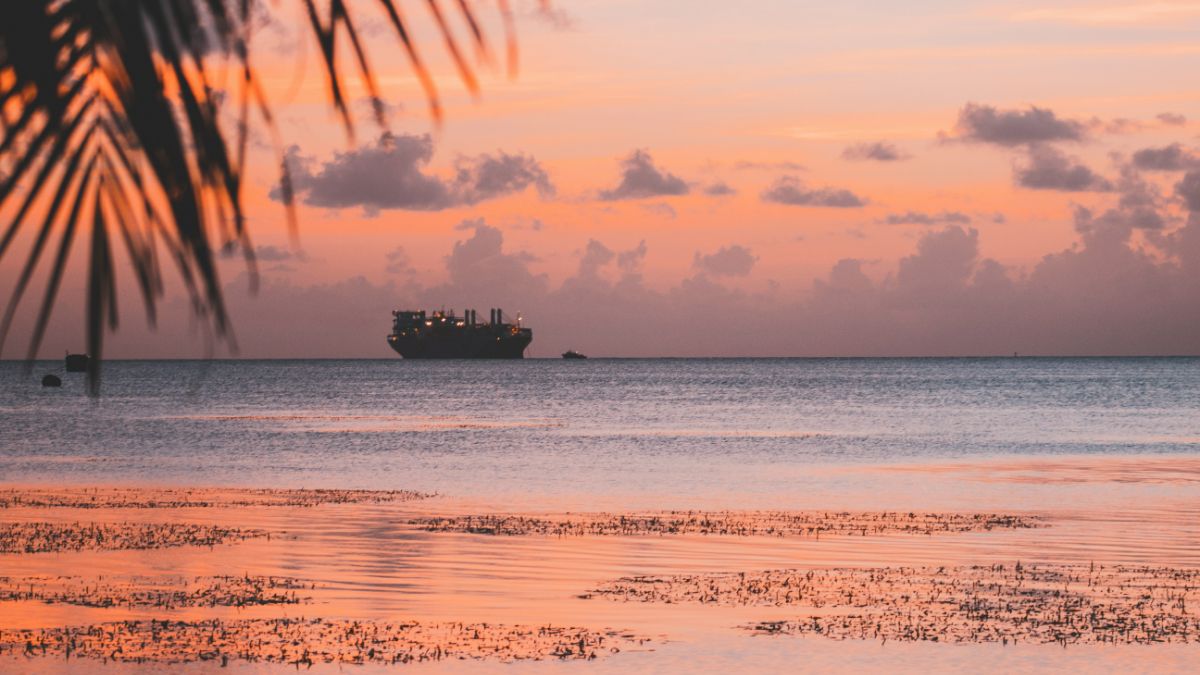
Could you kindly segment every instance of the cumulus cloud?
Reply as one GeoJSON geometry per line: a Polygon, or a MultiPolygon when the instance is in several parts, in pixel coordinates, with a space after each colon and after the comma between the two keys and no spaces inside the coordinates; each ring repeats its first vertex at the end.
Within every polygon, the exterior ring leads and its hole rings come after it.
{"type": "Polygon", "coordinates": [[[1124,165],[1121,170],[1116,187],[1119,194],[1118,206],[1123,209],[1146,208],[1158,210],[1164,206],[1165,200],[1157,183],[1150,182],[1144,179],[1140,172],[1130,165],[1124,165]]]}
{"type": "Polygon", "coordinates": [[[385,254],[386,264],[385,269],[388,273],[395,274],[402,274],[411,275],[415,274],[415,270],[411,264],[411,258],[403,246],[398,246],[385,254]]]}
{"type": "Polygon", "coordinates": [[[1157,115],[1156,119],[1163,124],[1167,126],[1182,126],[1186,125],[1188,121],[1185,115],[1169,112],[1165,112],[1157,115]]]}
{"type": "Polygon", "coordinates": [[[637,246],[631,249],[619,252],[617,255],[617,264],[619,269],[626,275],[635,275],[640,274],[648,249],[645,240],[641,240],[637,246]]]}
{"type": "Polygon", "coordinates": [[[1200,157],[1192,150],[1179,143],[1173,143],[1166,146],[1141,149],[1135,152],[1132,157],[1132,163],[1136,168],[1146,171],[1184,171],[1200,167],[1200,157]]]}
{"type": "Polygon", "coordinates": [[[602,279],[604,271],[615,261],[617,269],[626,280],[640,277],[643,264],[649,249],[643,239],[638,245],[628,250],[617,251],[595,239],[589,239],[580,256],[579,264],[574,283],[594,283],[602,279]]]}
{"type": "Polygon", "coordinates": [[[690,190],[688,184],[681,178],[657,167],[648,151],[638,149],[621,161],[621,178],[619,184],[614,188],[599,192],[600,200],[611,201],[666,196],[686,195],[690,190]]]}
{"type": "Polygon", "coordinates": [[[444,261],[450,285],[463,295],[488,297],[494,302],[500,302],[506,294],[521,294],[544,291],[547,283],[545,276],[532,273],[528,264],[537,261],[536,257],[524,251],[506,252],[503,248],[503,235],[500,230],[487,224],[485,219],[466,220],[460,225],[461,229],[472,231],[472,237],[456,242],[444,261]]]}
{"type": "Polygon", "coordinates": [[[1027,163],[1014,168],[1014,179],[1019,186],[1031,189],[1072,192],[1093,191],[1112,191],[1114,185],[1107,179],[1099,175],[1083,164],[1050,146],[1042,145],[1032,145],[1029,150],[1027,163]]]}
{"type": "Polygon", "coordinates": [[[864,206],[867,201],[849,190],[836,188],[809,188],[795,176],[783,176],[760,195],[763,201],[788,205],[842,208],[856,208],[864,206]]]}
{"type": "Polygon", "coordinates": [[[548,198],[555,196],[556,190],[542,166],[533,157],[499,152],[494,155],[485,154],[472,158],[461,158],[456,163],[456,173],[452,191],[463,203],[471,204],[521,191],[533,185],[541,197],[548,198]]]}
{"type": "Polygon", "coordinates": [[[943,134],[943,139],[993,144],[1010,147],[1059,141],[1081,141],[1086,138],[1087,126],[1082,122],[1058,117],[1052,110],[1031,106],[1027,109],[1001,110],[993,106],[969,103],[960,111],[953,135],[943,134]]]}
{"type": "Polygon", "coordinates": [[[967,229],[957,226],[950,226],[945,229],[927,234],[919,240],[916,254],[900,259],[896,279],[896,290],[903,299],[926,298],[960,286],[969,278],[979,257],[978,231],[973,228],[967,229]]]}
{"type": "Polygon", "coordinates": [[[1176,195],[1183,199],[1186,207],[1189,211],[1196,212],[1200,212],[1200,171],[1193,170],[1186,173],[1182,179],[1177,183],[1174,189],[1176,195]]]}
{"type": "Polygon", "coordinates": [[[838,297],[865,296],[873,290],[873,282],[863,269],[864,261],[859,259],[846,258],[838,261],[831,269],[827,279],[818,279],[814,281],[814,295],[821,299],[837,299],[838,297]]]}
{"type": "Polygon", "coordinates": [[[580,258],[578,276],[585,278],[590,278],[598,276],[600,270],[614,260],[616,253],[601,242],[590,238],[580,258]]]}
{"type": "MultiPolygon", "coordinates": [[[[385,135],[375,144],[351,151],[335,153],[334,158],[318,165],[314,158],[303,155],[296,145],[288,149],[286,156],[294,193],[307,205],[329,208],[360,207],[370,215],[385,209],[434,211],[468,205],[522,191],[533,186],[543,198],[553,196],[554,188],[542,166],[532,157],[501,152],[458,159],[453,178],[445,179],[425,172],[435,150],[430,135],[385,135]]],[[[278,201],[283,197],[282,187],[276,186],[269,195],[278,201]]]]}
{"type": "Polygon", "coordinates": [[[972,218],[968,215],[957,211],[945,211],[938,213],[932,213],[913,211],[909,211],[901,213],[893,213],[887,215],[879,222],[890,225],[926,225],[949,224],[968,224],[972,222],[972,218]]]}
{"type": "Polygon", "coordinates": [[[705,187],[703,190],[706,195],[713,196],[726,196],[736,194],[738,191],[723,181],[717,181],[705,187]]]}
{"type": "Polygon", "coordinates": [[[1105,246],[1120,245],[1129,240],[1132,233],[1138,230],[1157,236],[1170,225],[1165,209],[1167,202],[1157,184],[1144,180],[1134,167],[1128,165],[1123,168],[1120,176],[1114,188],[1119,196],[1114,207],[1098,210],[1075,204],[1073,211],[1073,222],[1075,230],[1079,233],[1085,246],[1093,248],[1105,246]]]}
{"type": "Polygon", "coordinates": [[[842,153],[842,159],[854,161],[875,161],[888,162],[908,159],[911,157],[903,152],[894,144],[886,142],[872,142],[855,144],[844,149],[842,153]]]}
{"type": "Polygon", "coordinates": [[[693,261],[693,267],[702,273],[719,277],[723,276],[742,277],[749,275],[758,258],[745,246],[736,245],[724,246],[712,253],[707,254],[695,253],[693,261]]]}
{"type": "Polygon", "coordinates": [[[1080,233],[1085,243],[1090,246],[1107,241],[1120,243],[1128,240],[1132,231],[1137,229],[1153,231],[1163,229],[1165,222],[1155,210],[1141,208],[1131,209],[1108,209],[1097,215],[1090,209],[1076,205],[1073,217],[1075,230],[1080,233]]]}

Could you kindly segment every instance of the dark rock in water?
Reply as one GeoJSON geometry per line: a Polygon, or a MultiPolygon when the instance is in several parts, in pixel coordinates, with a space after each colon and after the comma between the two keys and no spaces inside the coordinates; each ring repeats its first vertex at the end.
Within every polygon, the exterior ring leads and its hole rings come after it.
{"type": "Polygon", "coordinates": [[[60,387],[62,383],[61,379],[56,375],[52,374],[46,374],[42,379],[42,387],[60,387]]]}
{"type": "Polygon", "coordinates": [[[67,354],[65,358],[65,367],[67,372],[86,372],[89,361],[89,356],[85,354],[67,354]]]}

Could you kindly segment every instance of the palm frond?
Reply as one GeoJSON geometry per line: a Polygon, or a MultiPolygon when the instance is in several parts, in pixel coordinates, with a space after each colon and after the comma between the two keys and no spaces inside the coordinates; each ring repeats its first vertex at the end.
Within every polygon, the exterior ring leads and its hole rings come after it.
{"type": "MultiPolygon", "coordinates": [[[[226,247],[242,249],[252,281],[258,277],[242,202],[251,111],[255,112],[273,137],[290,231],[297,231],[292,185],[283,156],[284,145],[252,61],[254,0],[22,0],[0,3],[0,212],[13,214],[0,236],[0,262],[22,238],[31,242],[0,321],[0,355],[22,300],[51,247],[54,251],[28,349],[28,362],[37,355],[76,241],[85,241],[89,251],[86,281],[86,343],[94,365],[89,372],[90,391],[98,391],[104,336],[118,326],[114,239],[121,241],[149,321],[154,326],[164,286],[158,251],[163,246],[182,281],[191,309],[205,332],[234,346],[217,267],[217,252],[226,247]],[[237,119],[234,143],[229,143],[211,74],[217,62],[234,65],[237,119]],[[90,225],[90,237],[78,234],[90,225]]],[[[322,54],[330,101],[352,141],[354,121],[342,82],[346,74],[339,60],[339,41],[348,41],[354,68],[372,100],[375,120],[386,129],[385,108],[365,43],[347,0],[290,0],[300,5],[322,54]]],[[[432,118],[439,124],[443,113],[434,82],[395,0],[366,0],[390,23],[426,96],[432,118]]],[[[464,85],[477,95],[479,79],[463,54],[440,0],[425,3],[464,85]]],[[[489,44],[469,0],[454,0],[478,56],[489,59],[489,44]]],[[[516,60],[511,11],[505,0],[497,0],[508,37],[510,71],[516,60]]]]}

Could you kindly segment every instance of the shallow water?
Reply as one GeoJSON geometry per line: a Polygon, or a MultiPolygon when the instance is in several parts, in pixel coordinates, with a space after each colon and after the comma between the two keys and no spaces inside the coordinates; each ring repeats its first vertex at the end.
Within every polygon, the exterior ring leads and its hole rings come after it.
{"type": "MultiPolygon", "coordinates": [[[[284,575],[318,582],[311,606],[173,610],[168,617],[320,616],[575,625],[635,630],[658,638],[652,648],[591,663],[523,663],[505,670],[583,673],[711,669],[960,672],[964,670],[1186,672],[1195,663],[1196,645],[1071,647],[877,643],[745,634],[732,628],[740,623],[795,616],[790,608],[703,607],[584,600],[576,596],[619,576],[834,566],[993,564],[1023,561],[1126,563],[1200,567],[1200,359],[621,360],[494,362],[312,361],[108,364],[100,401],[84,398],[81,377],[68,375],[63,391],[42,390],[36,379],[59,364],[41,364],[25,379],[16,363],[0,363],[0,476],[5,484],[124,484],[408,489],[442,493],[438,498],[401,504],[146,510],[6,509],[0,520],[185,522],[268,529],[273,538],[202,548],[0,556],[0,575],[284,575]],[[820,540],[759,537],[500,537],[423,531],[407,522],[417,516],[502,512],[619,511],[675,508],[886,509],[1031,513],[1051,519],[1048,528],[929,536],[828,537],[820,540]]],[[[32,603],[0,604],[0,629],[164,616],[161,611],[94,609],[32,603]]],[[[0,668],[39,672],[94,672],[96,662],[0,661],[0,668]]],[[[461,662],[416,666],[415,670],[495,671],[498,664],[461,662]]],[[[263,665],[230,663],[244,672],[280,672],[263,665]]],[[[180,672],[216,671],[211,664],[180,667],[180,672]]],[[[109,671],[155,672],[155,668],[125,665],[109,671]]]]}
{"type": "MultiPolygon", "coordinates": [[[[277,616],[396,620],[455,621],[618,628],[655,638],[646,650],[620,654],[595,663],[524,663],[505,667],[517,671],[626,672],[633,667],[660,672],[688,672],[699,665],[722,669],[740,664],[754,672],[796,668],[819,671],[906,670],[952,671],[973,665],[1038,672],[1077,667],[1143,671],[1184,671],[1194,662],[1196,645],[1134,646],[968,645],[832,641],[815,637],[753,636],[735,628],[748,622],[793,618],[802,612],[790,607],[732,607],[616,602],[578,597],[607,580],[630,575],[720,572],[813,567],[986,564],[1043,561],[1158,564],[1200,567],[1200,527],[1194,513],[1140,514],[1136,528],[1125,521],[1129,514],[1114,512],[1079,514],[1049,512],[1050,528],[920,536],[892,535],[807,538],[684,536],[512,537],[426,532],[407,522],[420,515],[476,512],[477,502],[443,497],[424,501],[380,505],[102,510],[13,508],[0,513],[3,520],[188,522],[237,525],[271,530],[273,537],[208,548],[17,555],[0,555],[0,576],[97,575],[108,580],[128,576],[280,575],[316,583],[311,604],[240,608],[126,609],[16,603],[0,603],[0,628],[49,627],[128,619],[234,619],[277,616]]],[[[44,672],[95,672],[95,661],[3,660],[44,672]]],[[[415,666],[417,670],[496,670],[496,663],[456,662],[415,666]]],[[[244,672],[284,672],[285,668],[235,662],[230,667],[244,672]]],[[[154,672],[134,665],[108,665],[110,672],[154,672]]],[[[360,672],[393,671],[370,666],[360,672]]],[[[213,665],[185,669],[216,671],[213,665]]]]}

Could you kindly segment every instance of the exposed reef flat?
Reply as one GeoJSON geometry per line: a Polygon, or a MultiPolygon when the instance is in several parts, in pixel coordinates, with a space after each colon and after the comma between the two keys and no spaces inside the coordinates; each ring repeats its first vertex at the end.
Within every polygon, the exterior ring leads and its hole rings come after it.
{"type": "Polygon", "coordinates": [[[275,506],[280,507],[310,507],[328,504],[359,504],[403,502],[429,498],[432,494],[406,490],[289,489],[88,487],[49,488],[30,487],[0,489],[0,508],[147,509],[275,506]]]}
{"type": "Polygon", "coordinates": [[[74,576],[16,577],[0,577],[0,601],[35,601],[47,604],[63,604],[101,608],[115,607],[172,609],[186,607],[240,607],[307,603],[312,599],[303,592],[316,588],[316,584],[288,577],[242,575],[183,578],[176,577],[154,578],[86,578],[74,576]]]}
{"type": "Polygon", "coordinates": [[[924,535],[1042,527],[1046,523],[1040,516],[981,513],[958,513],[779,511],[670,511],[644,514],[566,514],[559,516],[534,517],[502,514],[419,518],[408,521],[429,532],[452,532],[492,535],[590,536],[701,535],[798,537],[886,535],[891,534],[924,535]]]}
{"type": "Polygon", "coordinates": [[[622,601],[774,607],[798,606],[817,611],[795,619],[762,621],[743,626],[746,630],[764,634],[818,635],[835,639],[853,639],[944,642],[1021,642],[1075,644],[1195,642],[1200,636],[1200,569],[1142,566],[1019,564],[1011,565],[924,567],[844,568],[687,575],[627,577],[605,584],[582,597],[602,597],[622,601]]]}
{"type": "Polygon", "coordinates": [[[201,546],[206,547],[268,536],[266,530],[194,524],[164,523],[79,523],[21,522],[17,523],[0,523],[0,553],[26,554],[71,551],[99,551],[156,549],[184,546],[201,546]]]}
{"type": "Polygon", "coordinates": [[[626,632],[589,630],[581,628],[446,622],[397,622],[280,618],[266,619],[183,621],[120,621],[80,627],[65,627],[37,630],[0,630],[0,656],[30,657],[81,658],[120,662],[169,664],[204,661],[224,664],[235,660],[304,666],[319,664],[395,664],[462,659],[486,659],[504,662],[549,659],[594,659],[646,644],[648,640],[626,632]]]}

